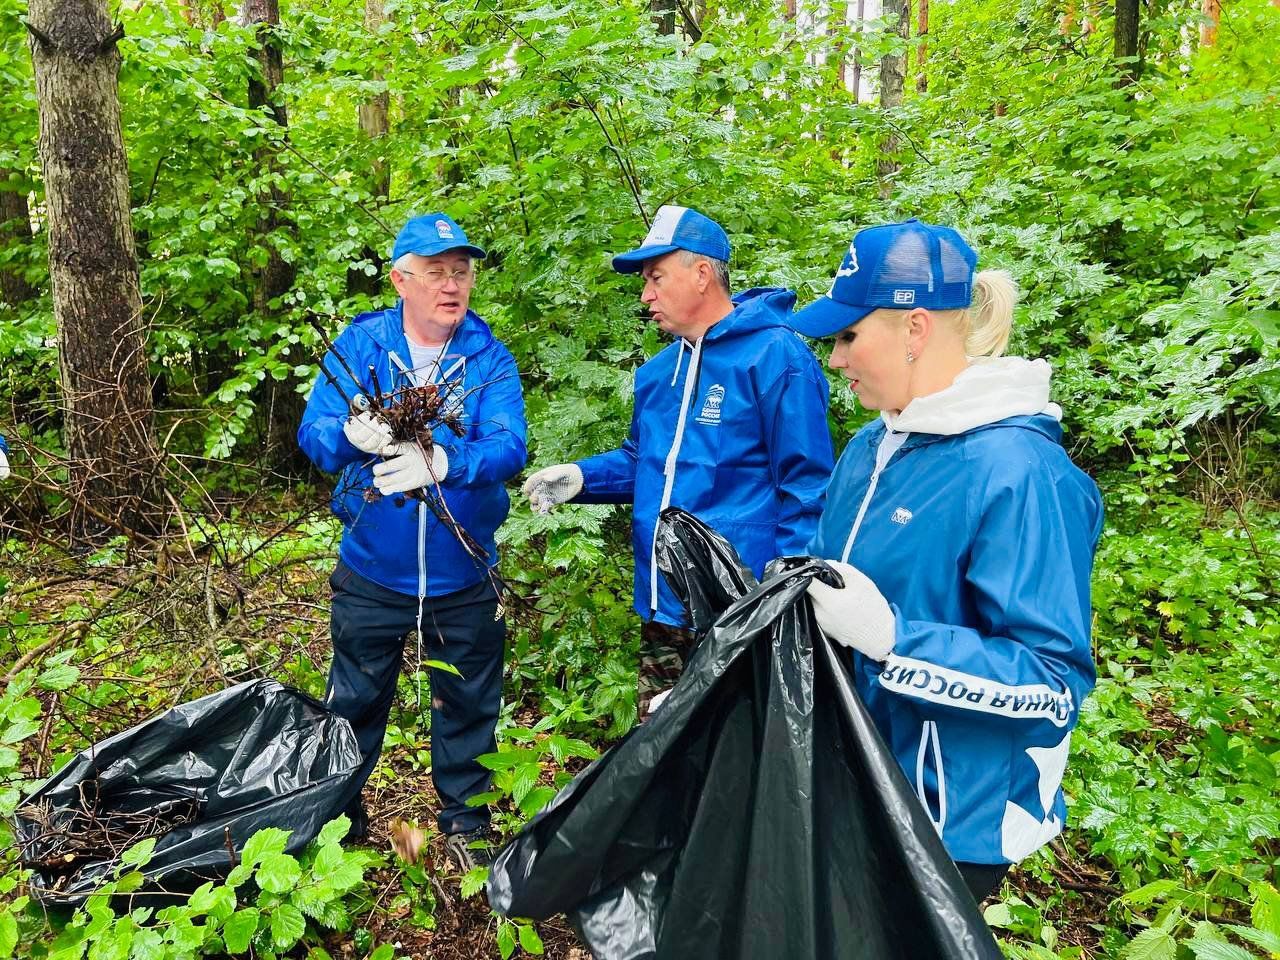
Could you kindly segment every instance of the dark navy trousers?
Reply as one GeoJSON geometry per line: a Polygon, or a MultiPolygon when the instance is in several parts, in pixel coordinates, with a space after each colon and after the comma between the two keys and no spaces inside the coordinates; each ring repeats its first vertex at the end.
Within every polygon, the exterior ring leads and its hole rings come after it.
{"type": "MultiPolygon", "coordinates": [[[[422,601],[423,657],[453,665],[461,676],[437,669],[430,670],[432,779],[442,804],[437,817],[441,833],[458,833],[485,826],[490,821],[487,807],[467,807],[466,799],[489,789],[491,775],[474,758],[495,750],[495,728],[501,705],[505,623],[495,619],[497,599],[493,585],[486,579],[475,586],[422,601]]],[[[340,562],[329,580],[332,591],[331,624],[333,651],[326,701],[331,710],[351,722],[363,759],[350,809],[356,809],[359,794],[379,759],[407,639],[417,628],[418,600],[368,581],[340,562]]]]}

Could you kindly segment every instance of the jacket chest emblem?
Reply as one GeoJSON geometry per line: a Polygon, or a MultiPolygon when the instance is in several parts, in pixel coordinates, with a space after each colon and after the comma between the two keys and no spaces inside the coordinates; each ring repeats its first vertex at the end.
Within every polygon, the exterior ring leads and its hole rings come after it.
{"type": "Polygon", "coordinates": [[[714,384],[709,387],[703,400],[701,410],[695,419],[698,423],[717,426],[720,424],[722,407],[726,391],[722,385],[714,384]]]}
{"type": "Polygon", "coordinates": [[[893,523],[906,526],[905,525],[911,521],[913,517],[913,513],[909,510],[903,507],[898,507],[893,513],[890,518],[893,523]]]}

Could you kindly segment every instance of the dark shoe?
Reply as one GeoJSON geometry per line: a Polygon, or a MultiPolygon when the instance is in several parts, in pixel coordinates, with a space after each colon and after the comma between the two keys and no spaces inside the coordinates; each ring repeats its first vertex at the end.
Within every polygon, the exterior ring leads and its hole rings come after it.
{"type": "Polygon", "coordinates": [[[464,874],[478,867],[488,868],[494,860],[496,843],[496,837],[488,827],[481,827],[472,830],[448,835],[445,840],[446,852],[464,874]]]}
{"type": "Polygon", "coordinates": [[[344,811],[351,821],[351,826],[341,842],[342,846],[346,847],[363,845],[368,842],[369,818],[363,804],[358,802],[355,806],[351,807],[344,811]]]}

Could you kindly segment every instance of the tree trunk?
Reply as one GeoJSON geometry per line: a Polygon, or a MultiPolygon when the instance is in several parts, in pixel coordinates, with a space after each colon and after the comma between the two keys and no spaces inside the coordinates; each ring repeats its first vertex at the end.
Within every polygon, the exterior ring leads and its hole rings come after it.
{"type": "MultiPolygon", "coordinates": [[[[30,243],[32,238],[29,207],[25,185],[20,178],[12,176],[7,171],[0,169],[0,246],[10,249],[24,247],[30,243]]],[[[0,302],[13,306],[33,298],[37,291],[15,270],[0,269],[0,302]]]]}
{"type": "Polygon", "coordinates": [[[1067,0],[1067,4],[1059,25],[1059,33],[1063,36],[1070,36],[1074,30],[1076,18],[1076,0],[1067,0]]]}
{"type": "Polygon", "coordinates": [[[46,196],[50,274],[54,313],[59,333],[59,356],[74,538],[79,539],[99,530],[105,518],[125,530],[154,531],[160,523],[156,449],[138,270],[130,214],[127,157],[123,143],[117,85],[120,57],[116,44],[123,30],[111,27],[105,0],[30,0],[28,20],[40,118],[40,152],[46,196]]]}
{"type": "MultiPolygon", "coordinates": [[[[847,60],[845,40],[842,36],[838,36],[833,46],[833,52],[836,62],[836,82],[839,89],[845,90],[847,78],[847,60]]],[[[847,24],[848,12],[847,0],[833,0],[830,28],[832,33],[842,33],[847,24]]]]}
{"type": "Polygon", "coordinates": [[[1200,41],[1202,46],[1215,46],[1221,14],[1220,0],[1202,0],[1201,11],[1207,22],[1202,23],[1200,30],[1200,41]]]}
{"type": "Polygon", "coordinates": [[[927,68],[928,53],[927,46],[927,39],[929,27],[929,0],[918,0],[917,17],[917,36],[919,37],[916,87],[919,92],[926,92],[928,87],[927,68]]]}
{"type": "MultiPolygon", "coordinates": [[[[280,147],[269,140],[254,152],[259,175],[273,178],[270,187],[260,192],[257,199],[262,209],[257,228],[258,240],[267,250],[266,264],[254,270],[254,310],[265,317],[275,311],[271,304],[290,290],[295,278],[295,268],[281,256],[279,245],[291,237],[293,226],[286,212],[290,201],[289,194],[278,185],[280,147]]],[[[280,25],[278,0],[243,0],[242,17],[245,26],[255,26],[256,46],[254,53],[261,75],[251,75],[248,87],[249,107],[264,110],[280,128],[279,138],[287,136],[287,112],[277,90],[283,81],[283,51],[278,29],[280,25]]],[[[258,410],[266,407],[266,435],[264,448],[270,461],[289,469],[305,469],[305,462],[294,439],[304,405],[291,380],[278,381],[268,377],[257,397],[258,410]]]]}
{"type": "MultiPolygon", "coordinates": [[[[902,102],[905,73],[905,56],[901,54],[887,54],[882,57],[880,67],[880,106],[882,111],[887,112],[899,106],[902,102]]],[[[880,192],[882,197],[887,197],[891,191],[890,178],[901,168],[896,156],[901,146],[898,134],[890,132],[882,141],[877,168],[881,181],[880,192]]],[[[896,33],[904,39],[909,37],[910,12],[907,0],[886,0],[882,8],[882,15],[896,33]]]]}
{"type": "Polygon", "coordinates": [[[675,32],[676,18],[676,0],[649,0],[649,5],[655,27],[661,36],[673,36],[675,32]]]}
{"type": "Polygon", "coordinates": [[[1121,74],[1120,85],[1126,86],[1136,82],[1139,78],[1142,66],[1138,60],[1139,16],[1140,0],[1115,0],[1114,46],[1114,59],[1131,61],[1120,65],[1121,74]]]}
{"type": "Polygon", "coordinates": [[[797,0],[784,0],[784,18],[788,21],[795,21],[797,14],[797,0]]]}
{"type": "MultiPolygon", "coordinates": [[[[251,108],[264,109],[280,128],[282,138],[287,128],[287,112],[276,91],[283,81],[283,56],[277,29],[279,25],[278,0],[244,0],[243,23],[256,26],[257,48],[254,53],[261,76],[251,75],[248,86],[248,99],[251,108]]],[[[258,199],[265,209],[259,220],[259,238],[269,251],[266,265],[255,272],[254,306],[257,311],[266,312],[270,301],[286,293],[292,285],[295,269],[280,256],[275,235],[280,230],[289,231],[290,225],[285,213],[289,199],[287,194],[274,182],[258,199]]],[[[269,141],[254,153],[260,174],[274,174],[278,172],[278,147],[269,141]]]]}
{"type": "MultiPolygon", "coordinates": [[[[384,201],[389,197],[391,173],[389,163],[376,142],[387,136],[389,129],[389,93],[384,91],[358,107],[358,119],[360,130],[375,145],[369,168],[368,184],[370,196],[384,201]]],[[[381,270],[384,262],[380,254],[371,247],[365,246],[362,259],[373,264],[375,268],[373,275],[360,268],[349,268],[347,275],[347,293],[363,293],[374,296],[381,288],[381,270]]],[[[365,0],[364,24],[369,33],[375,37],[384,21],[383,0],[365,0]]],[[[372,76],[376,80],[382,80],[382,73],[375,70],[372,76]]]]}
{"type": "MultiPolygon", "coordinates": [[[[855,102],[860,101],[860,94],[862,78],[862,61],[860,45],[855,45],[852,78],[852,89],[855,96],[855,102]]],[[[865,0],[857,0],[856,15],[859,35],[863,29],[865,20],[865,0]]]]}

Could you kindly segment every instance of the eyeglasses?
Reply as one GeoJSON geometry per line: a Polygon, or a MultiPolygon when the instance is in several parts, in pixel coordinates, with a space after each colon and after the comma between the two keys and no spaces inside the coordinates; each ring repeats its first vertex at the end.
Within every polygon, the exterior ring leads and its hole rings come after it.
{"type": "Polygon", "coordinates": [[[476,273],[472,267],[454,270],[432,269],[416,272],[401,270],[402,275],[417,278],[427,289],[437,289],[443,287],[449,280],[453,280],[459,287],[466,287],[474,283],[476,273]]]}

